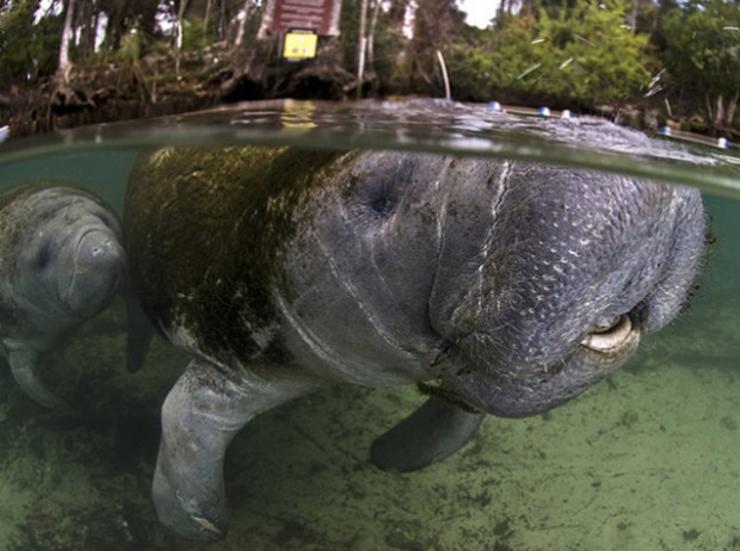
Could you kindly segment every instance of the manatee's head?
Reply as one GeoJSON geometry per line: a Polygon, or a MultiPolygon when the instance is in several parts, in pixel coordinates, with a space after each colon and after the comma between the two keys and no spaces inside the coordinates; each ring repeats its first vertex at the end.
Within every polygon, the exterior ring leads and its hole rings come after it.
{"type": "MultiPolygon", "coordinates": [[[[660,329],[670,322],[688,301],[701,260],[705,239],[705,222],[700,194],[695,190],[604,174],[514,163],[505,165],[495,177],[500,187],[490,202],[490,228],[484,232],[469,232],[475,242],[472,253],[461,259],[452,247],[442,247],[435,286],[429,305],[430,323],[445,341],[436,366],[444,387],[477,408],[502,416],[523,416],[543,412],[575,396],[623,364],[635,352],[642,335],[660,329]]],[[[448,216],[445,224],[463,226],[471,222],[448,216]]]]}
{"type": "Polygon", "coordinates": [[[114,213],[91,196],[72,188],[53,187],[40,190],[24,199],[22,207],[23,216],[18,216],[19,254],[16,261],[13,293],[19,305],[27,309],[29,315],[43,325],[47,315],[50,323],[55,319],[83,320],[92,317],[109,304],[123,281],[126,259],[121,243],[121,227],[114,213]]]}

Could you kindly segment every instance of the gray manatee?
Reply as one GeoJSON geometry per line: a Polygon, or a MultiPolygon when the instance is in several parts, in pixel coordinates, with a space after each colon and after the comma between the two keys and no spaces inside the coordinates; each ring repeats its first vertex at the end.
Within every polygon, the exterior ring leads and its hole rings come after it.
{"type": "Polygon", "coordinates": [[[242,147],[221,149],[161,149],[140,160],[128,185],[124,223],[133,289],[158,332],[193,356],[188,367],[169,394],[162,408],[162,436],[153,486],[153,497],[160,521],[186,537],[219,539],[226,530],[223,458],[231,438],[256,415],[290,399],[340,382],[374,386],[416,383],[430,396],[422,407],[372,444],[371,460],[383,469],[404,471],[420,468],[456,451],[474,434],[484,414],[520,417],[544,412],[574,397],[622,365],[635,350],[642,335],[665,327],[686,303],[701,262],[706,226],[700,194],[695,190],[607,174],[517,162],[380,151],[321,152],[279,148],[242,147]]]}
{"type": "Polygon", "coordinates": [[[38,364],[42,354],[53,348],[61,338],[109,304],[125,278],[126,258],[122,248],[122,230],[115,213],[92,195],[81,190],[53,184],[32,184],[13,188],[0,195],[0,348],[6,356],[16,380],[33,399],[46,407],[59,407],[65,404],[44,385],[38,374],[38,364]]]}

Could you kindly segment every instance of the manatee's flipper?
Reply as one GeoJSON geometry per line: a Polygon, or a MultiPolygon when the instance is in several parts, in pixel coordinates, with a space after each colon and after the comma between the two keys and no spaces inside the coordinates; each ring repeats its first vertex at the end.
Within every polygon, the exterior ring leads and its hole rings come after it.
{"type": "Polygon", "coordinates": [[[67,408],[67,404],[61,399],[52,393],[37,375],[38,352],[21,343],[7,339],[3,341],[8,354],[8,361],[15,379],[28,396],[38,403],[48,408],[57,409],[67,408]]]}
{"type": "Polygon", "coordinates": [[[195,358],[169,393],[162,408],[162,434],[152,489],[154,504],[160,521],[180,535],[194,539],[217,540],[222,538],[226,531],[226,501],[224,492],[223,463],[226,448],[235,434],[254,416],[287,400],[315,389],[317,383],[298,381],[272,381],[249,379],[238,379],[238,375],[226,376],[222,370],[195,358]]]}
{"type": "Polygon", "coordinates": [[[464,446],[475,434],[484,417],[483,413],[471,413],[454,404],[436,396],[431,396],[420,408],[373,442],[370,453],[372,463],[379,468],[386,471],[407,472],[417,470],[444,459],[464,446]]]}
{"type": "Polygon", "coordinates": [[[127,295],[126,300],[127,322],[127,367],[129,372],[135,372],[142,366],[145,360],[153,333],[153,328],[150,321],[142,309],[138,300],[133,295],[127,295]]]}

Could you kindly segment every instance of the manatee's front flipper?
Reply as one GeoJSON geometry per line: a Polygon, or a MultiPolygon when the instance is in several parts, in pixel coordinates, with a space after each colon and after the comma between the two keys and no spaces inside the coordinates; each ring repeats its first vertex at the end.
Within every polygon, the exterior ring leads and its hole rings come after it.
{"type": "Polygon", "coordinates": [[[142,309],[138,300],[132,295],[126,293],[127,329],[127,367],[129,372],[135,372],[142,366],[145,360],[153,333],[153,328],[150,321],[142,309]]]}
{"type": "Polygon", "coordinates": [[[420,408],[373,442],[370,453],[372,463],[379,468],[386,471],[407,472],[417,470],[444,459],[464,446],[475,434],[485,415],[470,412],[440,397],[431,396],[420,408]]]}
{"type": "Polygon", "coordinates": [[[226,501],[224,492],[223,463],[226,448],[235,434],[254,416],[287,400],[315,389],[316,383],[297,380],[263,380],[249,375],[228,377],[218,368],[196,359],[190,362],[187,369],[169,393],[162,408],[162,434],[152,490],[155,507],[161,522],[182,536],[198,539],[217,540],[222,538],[226,531],[226,501]]]}
{"type": "Polygon", "coordinates": [[[66,408],[67,404],[51,392],[40,378],[36,375],[37,364],[39,356],[37,352],[21,342],[6,339],[2,342],[7,352],[12,373],[15,379],[28,396],[41,405],[54,409],[66,408]]]}

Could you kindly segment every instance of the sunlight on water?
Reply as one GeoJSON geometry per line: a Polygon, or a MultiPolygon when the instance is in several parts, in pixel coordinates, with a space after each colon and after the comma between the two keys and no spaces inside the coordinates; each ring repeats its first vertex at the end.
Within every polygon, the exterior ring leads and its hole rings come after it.
{"type": "MultiPolygon", "coordinates": [[[[237,436],[226,459],[226,483],[231,513],[229,536],[211,549],[226,549],[583,551],[604,550],[740,550],[740,293],[739,202],[740,162],[734,153],[649,139],[593,119],[564,121],[506,115],[482,107],[423,102],[399,105],[288,102],[239,106],[147,122],[105,125],[0,145],[0,190],[22,182],[52,179],[92,190],[121,213],[127,179],[139,152],[153,145],[289,144],[315,148],[384,148],[480,155],[600,169],[697,185],[704,190],[714,238],[697,294],[688,310],[668,329],[645,340],[639,353],[624,369],[573,401],[546,414],[524,419],[488,418],[471,444],[445,461],[414,474],[381,473],[367,461],[370,442],[424,401],[414,388],[370,390],[346,386],[302,398],[259,417],[237,436]]],[[[6,367],[0,387],[0,550],[116,549],[193,550],[204,547],[172,535],[158,523],[149,494],[159,440],[159,407],[187,361],[162,341],[156,341],[141,371],[129,374],[125,367],[125,315],[121,300],[72,336],[64,347],[44,359],[43,377],[73,407],[71,412],[54,412],[36,405],[19,389],[6,367]]]]}

